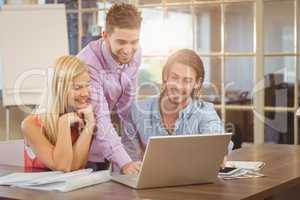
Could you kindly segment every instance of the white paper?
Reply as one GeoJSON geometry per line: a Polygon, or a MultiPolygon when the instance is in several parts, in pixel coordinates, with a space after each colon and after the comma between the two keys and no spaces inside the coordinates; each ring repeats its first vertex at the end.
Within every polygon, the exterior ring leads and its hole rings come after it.
{"type": "Polygon", "coordinates": [[[3,176],[0,177],[0,185],[8,185],[25,183],[35,179],[37,179],[54,176],[55,175],[62,174],[63,172],[56,171],[53,171],[49,172],[39,172],[21,173],[14,173],[3,176]]]}
{"type": "Polygon", "coordinates": [[[54,174],[50,176],[45,176],[33,179],[25,182],[26,183],[21,183],[13,184],[14,186],[21,185],[19,186],[25,185],[32,186],[36,185],[40,185],[52,183],[64,182],[72,178],[73,177],[87,175],[89,174],[94,170],[90,169],[84,169],[80,170],[77,170],[72,172],[64,173],[60,173],[54,174]]]}
{"type": "Polygon", "coordinates": [[[235,173],[228,175],[219,174],[219,177],[224,179],[226,180],[235,179],[254,178],[260,177],[264,177],[265,175],[259,172],[265,165],[265,163],[260,161],[227,161],[225,166],[228,167],[234,167],[240,169],[235,172],[235,173]]]}
{"type": "Polygon", "coordinates": [[[110,171],[108,170],[104,170],[106,171],[101,171],[93,172],[87,175],[75,176],[66,180],[65,182],[57,182],[39,185],[30,186],[28,185],[18,185],[17,187],[32,189],[40,190],[53,191],[67,192],[75,190],[81,188],[89,186],[106,182],[111,180],[110,171]]]}
{"type": "Polygon", "coordinates": [[[253,178],[264,177],[265,175],[256,171],[247,169],[240,169],[240,170],[235,173],[234,173],[230,175],[220,175],[219,173],[219,177],[225,179],[225,180],[238,179],[253,178]]]}
{"type": "Polygon", "coordinates": [[[8,185],[14,187],[28,188],[32,189],[52,191],[57,191],[66,192],[70,191],[84,187],[101,183],[111,180],[110,170],[101,171],[93,172],[92,169],[83,169],[75,171],[66,173],[57,171],[47,172],[18,173],[14,173],[0,177],[0,185],[8,185]]]}
{"type": "Polygon", "coordinates": [[[265,163],[260,161],[227,161],[225,166],[228,167],[233,167],[237,168],[253,170],[257,171],[261,169],[265,166],[265,163]]]}

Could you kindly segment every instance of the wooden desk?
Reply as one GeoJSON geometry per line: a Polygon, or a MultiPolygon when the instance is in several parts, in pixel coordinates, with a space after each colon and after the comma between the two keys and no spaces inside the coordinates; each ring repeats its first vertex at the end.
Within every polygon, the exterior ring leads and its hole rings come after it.
{"type": "MultiPolygon", "coordinates": [[[[178,199],[183,200],[196,199],[213,200],[258,199],[262,199],[270,197],[286,191],[290,188],[300,187],[300,146],[284,145],[266,145],[251,145],[235,151],[230,155],[230,160],[260,160],[266,162],[266,167],[261,171],[268,177],[260,178],[233,180],[220,180],[213,184],[208,184],[188,186],[163,188],[140,190],[134,190],[113,182],[110,182],[67,193],[51,192],[45,192],[0,186],[0,198],[39,200],[50,200],[54,199],[69,200],[107,199],[111,200],[138,199],[155,199],[174,200],[178,199]]],[[[0,173],[11,171],[22,171],[22,169],[14,167],[1,165],[0,168],[0,173]]]]}

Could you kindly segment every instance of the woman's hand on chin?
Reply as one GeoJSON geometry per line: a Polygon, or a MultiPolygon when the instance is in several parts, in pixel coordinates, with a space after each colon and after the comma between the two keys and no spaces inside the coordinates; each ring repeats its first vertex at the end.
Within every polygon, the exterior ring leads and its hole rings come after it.
{"type": "Polygon", "coordinates": [[[68,112],[70,113],[66,113],[61,116],[60,115],[59,122],[62,123],[63,123],[69,126],[70,128],[73,124],[78,123],[79,125],[79,127],[84,127],[84,122],[82,118],[77,114],[79,113],[73,112],[68,112]]]}
{"type": "Polygon", "coordinates": [[[88,106],[82,109],[77,110],[78,115],[83,119],[86,124],[85,125],[90,131],[94,132],[95,124],[96,124],[94,115],[92,106],[91,105],[90,103],[88,106]]]}

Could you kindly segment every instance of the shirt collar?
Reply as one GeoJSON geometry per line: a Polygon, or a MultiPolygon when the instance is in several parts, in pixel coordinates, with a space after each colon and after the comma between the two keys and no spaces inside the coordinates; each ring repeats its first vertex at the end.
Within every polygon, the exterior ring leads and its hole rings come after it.
{"type": "Polygon", "coordinates": [[[184,109],[180,111],[179,116],[179,118],[188,118],[196,111],[197,107],[197,102],[195,100],[191,99],[189,103],[184,109]]]}

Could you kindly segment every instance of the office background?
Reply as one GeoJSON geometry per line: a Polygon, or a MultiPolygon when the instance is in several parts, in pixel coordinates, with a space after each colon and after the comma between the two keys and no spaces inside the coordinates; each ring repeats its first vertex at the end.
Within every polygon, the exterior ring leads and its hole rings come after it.
{"type": "MultiPolygon", "coordinates": [[[[143,61],[139,75],[139,96],[143,97],[159,93],[155,87],[160,85],[162,67],[168,55],[179,48],[191,48],[197,51],[205,63],[206,76],[202,91],[202,98],[214,103],[219,115],[224,122],[227,130],[235,133],[234,138],[237,148],[242,142],[269,143],[280,143],[295,144],[299,143],[298,130],[299,123],[295,113],[299,105],[299,47],[300,41],[299,20],[300,0],[294,0],[145,0],[132,0],[128,1],[114,0],[5,0],[3,4],[41,4],[62,3],[66,4],[69,45],[69,52],[74,55],[90,41],[101,37],[105,19],[105,13],[113,3],[122,2],[128,2],[137,5],[142,12],[143,18],[141,37],[141,43],[143,50],[143,61]]],[[[25,115],[19,107],[11,107],[9,120],[11,125],[10,139],[22,138],[20,131],[20,124],[25,115]]],[[[0,105],[0,140],[5,140],[5,109],[0,105]]]]}

